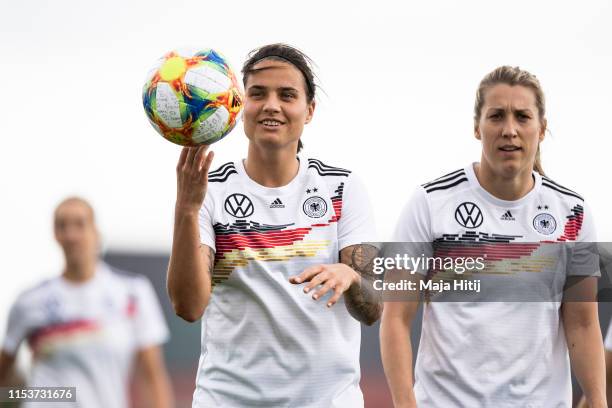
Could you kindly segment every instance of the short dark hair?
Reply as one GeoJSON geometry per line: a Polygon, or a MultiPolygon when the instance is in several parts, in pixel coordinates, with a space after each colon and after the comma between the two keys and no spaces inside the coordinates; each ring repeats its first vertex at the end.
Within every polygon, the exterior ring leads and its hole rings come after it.
{"type": "MultiPolygon", "coordinates": [[[[310,103],[314,100],[317,86],[313,69],[312,68],[313,62],[305,53],[294,47],[281,43],[276,43],[263,46],[253,50],[249,54],[242,68],[243,80],[243,84],[245,87],[250,74],[258,71],[252,68],[263,59],[271,59],[289,63],[296,67],[303,74],[305,85],[307,102],[310,103]]],[[[303,148],[303,143],[299,139],[297,153],[303,148]]]]}

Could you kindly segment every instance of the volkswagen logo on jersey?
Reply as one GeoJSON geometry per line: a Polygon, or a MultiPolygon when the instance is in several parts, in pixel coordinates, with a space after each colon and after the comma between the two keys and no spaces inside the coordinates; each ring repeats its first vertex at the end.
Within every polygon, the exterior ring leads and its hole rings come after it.
{"type": "Polygon", "coordinates": [[[549,235],[553,233],[556,229],[556,225],[557,225],[556,221],[553,216],[547,213],[543,213],[536,215],[533,221],[533,225],[536,230],[540,233],[544,235],[549,235]]]}
{"type": "Polygon", "coordinates": [[[475,204],[471,202],[464,202],[458,206],[455,212],[455,218],[457,222],[461,225],[466,228],[476,228],[480,226],[483,222],[483,216],[481,211],[479,207],[475,204]]]}
{"type": "Polygon", "coordinates": [[[312,196],[305,200],[303,206],[303,210],[306,215],[312,218],[319,218],[325,215],[327,211],[327,205],[324,199],[320,197],[316,196],[312,196]]]}
{"type": "Polygon", "coordinates": [[[254,207],[252,202],[246,195],[238,193],[234,193],[227,197],[225,201],[224,206],[225,210],[231,215],[237,218],[244,218],[248,217],[252,215],[254,211],[254,207]]]}

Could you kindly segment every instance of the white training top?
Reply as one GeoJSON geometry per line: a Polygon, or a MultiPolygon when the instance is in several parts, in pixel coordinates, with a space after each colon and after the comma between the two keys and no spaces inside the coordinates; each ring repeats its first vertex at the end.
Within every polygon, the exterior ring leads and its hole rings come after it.
{"type": "MultiPolygon", "coordinates": [[[[571,407],[572,399],[568,351],[560,313],[563,286],[568,275],[599,275],[597,257],[587,256],[581,258],[577,243],[596,242],[593,221],[580,195],[534,172],[535,187],[525,196],[517,201],[504,201],[493,196],[481,187],[471,165],[419,187],[403,211],[397,226],[395,242],[431,242],[433,249],[461,243],[468,245],[479,243],[488,245],[488,253],[498,259],[487,259],[487,267],[482,273],[484,281],[486,276],[500,287],[519,289],[514,301],[499,301],[511,298],[507,293],[495,293],[495,285],[485,288],[472,299],[458,297],[457,292],[437,293],[424,306],[421,337],[415,371],[415,393],[418,405],[425,407],[571,407]],[[551,245],[542,242],[567,243],[554,245],[556,253],[551,256],[551,245]],[[574,250],[570,260],[564,251],[570,247],[574,250]]],[[[432,280],[441,279],[430,271],[419,269],[432,280]]],[[[466,273],[461,278],[475,279],[480,275],[466,273]]]]}
{"type": "Polygon", "coordinates": [[[161,344],[168,339],[168,331],[160,306],[151,284],[145,277],[116,271],[103,263],[99,263],[94,276],[84,283],[73,283],[60,276],[47,280],[19,296],[10,312],[3,350],[14,355],[23,340],[27,340],[33,352],[33,365],[27,386],[54,387],[76,387],[76,401],[55,404],[50,402],[25,404],[25,406],[103,408],[128,406],[128,385],[130,368],[136,351],[149,346],[161,344]]]}
{"type": "Polygon", "coordinates": [[[200,217],[201,242],[216,250],[213,277],[213,293],[202,320],[202,343],[193,407],[298,407],[303,408],[362,407],[363,399],[359,386],[360,323],[348,314],[343,296],[333,308],[326,308],[326,302],[331,293],[316,301],[302,291],[304,285],[291,284],[288,279],[312,265],[339,263],[339,250],[352,245],[375,240],[369,200],[362,185],[350,171],[326,165],[315,159],[301,159],[297,176],[286,186],[269,189],[251,180],[246,173],[242,161],[227,163],[209,174],[209,186],[200,217]]]}

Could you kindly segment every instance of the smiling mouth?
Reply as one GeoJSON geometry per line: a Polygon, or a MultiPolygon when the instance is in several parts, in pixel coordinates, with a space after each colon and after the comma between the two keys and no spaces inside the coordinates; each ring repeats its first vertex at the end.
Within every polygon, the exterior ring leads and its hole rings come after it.
{"type": "Polygon", "coordinates": [[[269,119],[264,119],[266,120],[259,121],[259,123],[264,125],[265,126],[275,127],[279,126],[283,124],[283,122],[277,120],[269,119]]]}

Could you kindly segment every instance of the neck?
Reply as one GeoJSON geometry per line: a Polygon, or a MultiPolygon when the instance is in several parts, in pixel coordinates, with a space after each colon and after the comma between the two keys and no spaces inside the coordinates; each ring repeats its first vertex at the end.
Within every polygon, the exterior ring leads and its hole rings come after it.
{"type": "Polygon", "coordinates": [[[481,163],[477,163],[474,168],[476,177],[479,183],[487,192],[500,199],[508,201],[514,201],[520,199],[529,193],[534,187],[534,181],[531,169],[525,169],[518,172],[506,175],[495,173],[485,160],[481,160],[481,163]]]}
{"type": "Polygon", "coordinates": [[[248,176],[253,180],[259,184],[266,187],[280,187],[289,184],[297,174],[299,169],[299,162],[296,157],[296,150],[295,146],[288,146],[291,148],[277,149],[265,149],[258,147],[252,142],[249,146],[248,155],[245,164],[245,169],[248,176]]]}
{"type": "Polygon", "coordinates": [[[94,276],[97,262],[96,258],[91,260],[83,261],[71,261],[67,260],[65,268],[62,276],[66,279],[73,282],[84,282],[90,279],[94,276]]]}

